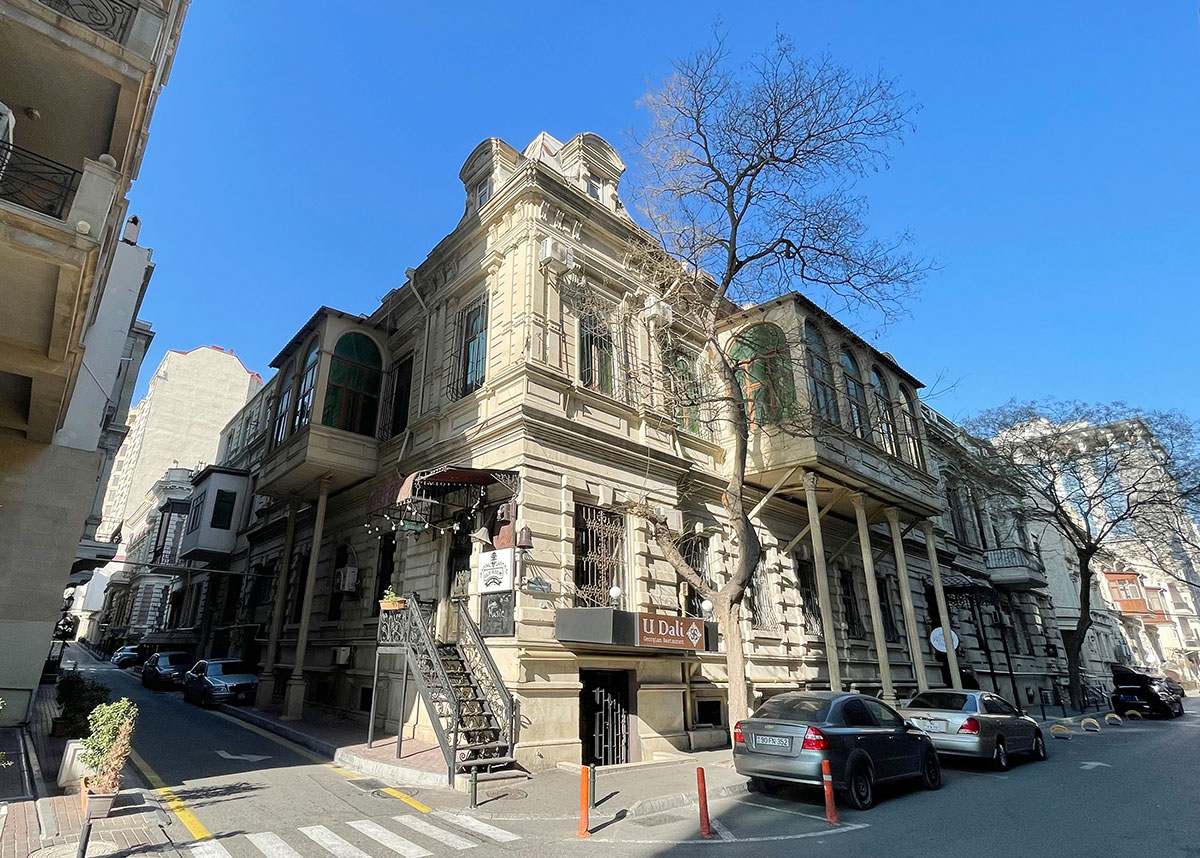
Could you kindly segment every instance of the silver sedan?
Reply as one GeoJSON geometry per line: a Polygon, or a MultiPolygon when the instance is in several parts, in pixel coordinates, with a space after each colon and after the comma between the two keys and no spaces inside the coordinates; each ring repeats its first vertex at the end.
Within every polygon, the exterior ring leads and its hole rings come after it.
{"type": "Polygon", "coordinates": [[[1019,753],[1030,754],[1035,760],[1044,760],[1047,756],[1045,740],[1037,722],[1019,711],[998,695],[982,691],[950,689],[933,689],[919,694],[899,710],[902,715],[928,734],[939,753],[989,759],[1001,770],[1009,769],[1011,754],[1019,753]]]}

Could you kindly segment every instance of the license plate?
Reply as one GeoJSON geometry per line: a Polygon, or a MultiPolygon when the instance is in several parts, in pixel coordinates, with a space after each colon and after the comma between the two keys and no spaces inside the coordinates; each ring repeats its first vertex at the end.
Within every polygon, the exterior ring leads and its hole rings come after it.
{"type": "Polygon", "coordinates": [[[1119,699],[1125,702],[1139,702],[1138,696],[1123,694],[1119,695],[1119,699]]]}
{"type": "Polygon", "coordinates": [[[947,723],[943,721],[920,719],[913,719],[916,725],[927,732],[931,732],[942,733],[947,732],[947,723]]]}
{"type": "Polygon", "coordinates": [[[790,739],[786,737],[768,736],[756,736],[755,743],[758,746],[767,746],[787,748],[790,747],[790,739]]]}

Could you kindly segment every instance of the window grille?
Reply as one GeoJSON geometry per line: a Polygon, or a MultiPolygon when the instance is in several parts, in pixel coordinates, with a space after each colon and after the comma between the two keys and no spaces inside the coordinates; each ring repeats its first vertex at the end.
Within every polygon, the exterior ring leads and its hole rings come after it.
{"type": "Polygon", "coordinates": [[[771,631],[778,628],[778,621],[771,595],[771,590],[767,572],[761,560],[754,572],[751,581],[749,602],[752,624],[752,628],[762,631],[771,631]]]}
{"type": "MultiPolygon", "coordinates": [[[[708,561],[710,542],[708,536],[692,536],[684,541],[681,547],[681,552],[686,562],[697,574],[705,584],[714,589],[717,587],[708,575],[708,561]]],[[[689,583],[684,582],[685,596],[683,607],[686,616],[695,617],[702,617],[704,613],[701,606],[704,599],[703,595],[692,587],[689,583]]]]}
{"type": "Polygon", "coordinates": [[[592,313],[580,319],[579,373],[580,381],[586,388],[610,396],[615,396],[617,392],[617,383],[615,375],[615,348],[613,332],[609,326],[592,313]]]}
{"type": "Polygon", "coordinates": [[[889,577],[877,574],[876,578],[880,604],[880,608],[885,641],[889,643],[900,643],[901,639],[900,633],[896,623],[889,577]]]}
{"type": "Polygon", "coordinates": [[[840,572],[840,584],[843,613],[847,631],[847,637],[855,639],[865,639],[866,634],[861,615],[857,588],[855,584],[852,570],[844,568],[840,572]]]}
{"type": "Polygon", "coordinates": [[[484,384],[486,372],[488,308],[486,295],[458,313],[454,323],[452,345],[446,370],[446,395],[449,400],[456,401],[481,388],[484,384]]]}
{"type": "Polygon", "coordinates": [[[613,604],[609,590],[624,581],[625,527],[624,517],[617,513],[589,505],[577,504],[575,510],[575,606],[607,607],[613,604]]]}
{"type": "Polygon", "coordinates": [[[803,628],[806,635],[821,635],[823,631],[821,624],[819,597],[814,564],[810,561],[797,557],[796,562],[797,577],[802,603],[801,607],[803,628]]]}
{"type": "Polygon", "coordinates": [[[379,424],[378,440],[384,441],[396,436],[407,429],[410,413],[414,357],[411,353],[393,363],[388,371],[384,386],[384,396],[381,406],[381,418],[379,424]]]}

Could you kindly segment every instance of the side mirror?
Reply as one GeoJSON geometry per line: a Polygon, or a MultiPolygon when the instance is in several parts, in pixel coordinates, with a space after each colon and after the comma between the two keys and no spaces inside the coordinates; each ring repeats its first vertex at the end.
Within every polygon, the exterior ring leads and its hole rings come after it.
{"type": "Polygon", "coordinates": [[[905,730],[913,730],[917,729],[916,725],[908,719],[904,719],[903,725],[905,730]]]}

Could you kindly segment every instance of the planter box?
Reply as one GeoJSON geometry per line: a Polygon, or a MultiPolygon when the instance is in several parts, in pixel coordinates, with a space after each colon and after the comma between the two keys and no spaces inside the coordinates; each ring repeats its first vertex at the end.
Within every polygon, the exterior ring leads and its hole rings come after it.
{"type": "Polygon", "coordinates": [[[57,778],[57,785],[64,788],[73,787],[81,782],[82,778],[96,774],[83,764],[80,757],[83,751],[83,745],[82,740],[74,739],[66,744],[57,778]]]}
{"type": "Polygon", "coordinates": [[[51,737],[67,737],[67,732],[66,725],[67,719],[62,716],[57,716],[52,719],[51,729],[50,733],[51,737]]]}
{"type": "Polygon", "coordinates": [[[118,793],[105,793],[89,792],[85,779],[81,779],[81,804],[84,820],[107,818],[118,793]]]}
{"type": "Polygon", "coordinates": [[[398,599],[396,600],[380,600],[379,604],[382,612],[390,612],[402,610],[405,606],[405,599],[398,599]]]}

